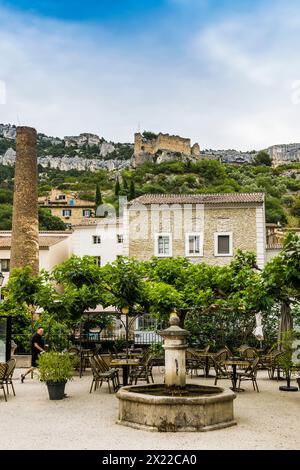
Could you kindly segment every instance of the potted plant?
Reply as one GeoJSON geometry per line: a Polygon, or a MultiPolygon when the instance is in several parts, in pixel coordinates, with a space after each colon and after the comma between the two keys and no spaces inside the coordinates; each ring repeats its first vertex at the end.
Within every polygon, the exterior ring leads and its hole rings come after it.
{"type": "Polygon", "coordinates": [[[278,359],[278,364],[283,370],[285,374],[287,382],[287,386],[282,386],[278,388],[282,391],[298,391],[298,388],[290,385],[291,381],[291,376],[293,368],[294,368],[293,355],[296,350],[294,346],[294,342],[298,339],[299,335],[293,330],[288,330],[290,331],[283,332],[280,342],[281,354],[278,359]]]}
{"type": "Polygon", "coordinates": [[[72,379],[74,372],[74,365],[72,359],[68,353],[47,352],[40,355],[39,362],[39,368],[40,380],[46,383],[48,390],[50,400],[62,400],[65,396],[65,386],[67,381],[72,379]]]}

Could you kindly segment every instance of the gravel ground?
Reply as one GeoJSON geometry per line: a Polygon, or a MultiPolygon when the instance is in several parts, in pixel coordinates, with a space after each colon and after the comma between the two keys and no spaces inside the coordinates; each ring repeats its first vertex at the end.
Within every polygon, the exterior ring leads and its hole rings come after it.
{"type": "MultiPolygon", "coordinates": [[[[109,395],[106,384],[94,394],[88,394],[92,376],[87,375],[81,379],[77,377],[67,385],[66,391],[69,397],[62,401],[49,401],[46,386],[37,379],[26,378],[24,385],[19,382],[20,371],[16,371],[14,381],[17,397],[10,396],[7,404],[0,390],[0,449],[34,449],[44,450],[59,449],[74,450],[95,449],[104,450],[149,449],[154,450],[223,449],[300,449],[300,429],[299,418],[300,392],[296,393],[279,392],[279,382],[268,380],[265,372],[260,372],[258,381],[260,393],[253,392],[251,383],[245,383],[245,393],[240,393],[235,401],[235,416],[238,426],[206,433],[155,433],[136,430],[114,424],[118,415],[118,401],[114,394],[109,395]]],[[[213,384],[213,379],[193,378],[192,383],[213,384]]],[[[157,371],[156,382],[162,380],[162,376],[157,371]]],[[[220,385],[228,388],[229,383],[223,380],[220,385]]]]}

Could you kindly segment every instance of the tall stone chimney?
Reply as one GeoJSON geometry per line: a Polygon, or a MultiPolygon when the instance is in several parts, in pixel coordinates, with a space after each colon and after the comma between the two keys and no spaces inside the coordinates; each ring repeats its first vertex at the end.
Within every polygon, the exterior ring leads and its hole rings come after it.
{"type": "Polygon", "coordinates": [[[16,268],[21,268],[27,266],[31,266],[35,275],[39,272],[39,238],[38,215],[38,191],[37,152],[37,133],[35,129],[27,127],[18,127],[16,137],[16,157],[13,210],[12,233],[11,260],[11,269],[16,268]]]}

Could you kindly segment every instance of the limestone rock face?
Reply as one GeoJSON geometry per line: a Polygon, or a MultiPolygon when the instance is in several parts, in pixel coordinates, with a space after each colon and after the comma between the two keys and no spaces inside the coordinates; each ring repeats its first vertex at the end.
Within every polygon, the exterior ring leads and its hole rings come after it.
{"type": "Polygon", "coordinates": [[[103,142],[100,146],[100,154],[102,157],[106,157],[108,154],[112,153],[115,149],[114,145],[108,142],[103,142]]]}
{"type": "MultiPolygon", "coordinates": [[[[130,164],[129,160],[107,159],[85,159],[79,156],[71,157],[67,156],[57,157],[50,156],[40,157],[38,159],[38,164],[45,168],[57,169],[63,171],[75,170],[82,171],[90,171],[94,172],[100,169],[117,170],[127,168],[130,164]]],[[[14,166],[16,159],[16,152],[12,149],[8,149],[4,155],[0,157],[0,164],[8,166],[14,166]]]]}
{"type": "Polygon", "coordinates": [[[277,166],[290,163],[300,162],[300,143],[294,143],[296,144],[279,145],[275,145],[267,149],[268,153],[272,159],[273,166],[277,166]]]}
{"type": "Polygon", "coordinates": [[[196,157],[200,157],[200,147],[198,143],[196,143],[192,146],[191,151],[192,155],[196,157]]]}
{"type": "Polygon", "coordinates": [[[16,147],[17,151],[15,174],[14,196],[12,230],[11,263],[11,269],[31,266],[35,274],[39,272],[38,211],[37,163],[37,134],[35,129],[26,127],[17,127],[16,147]]]}

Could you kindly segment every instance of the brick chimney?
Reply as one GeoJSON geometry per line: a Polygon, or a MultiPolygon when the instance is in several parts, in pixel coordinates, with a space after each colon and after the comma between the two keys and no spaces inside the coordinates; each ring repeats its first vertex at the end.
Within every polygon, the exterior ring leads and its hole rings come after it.
{"type": "Polygon", "coordinates": [[[38,215],[38,188],[37,157],[37,133],[35,129],[27,127],[18,127],[16,137],[16,160],[14,190],[13,216],[12,229],[11,262],[11,269],[16,268],[21,268],[27,266],[31,266],[35,275],[39,270],[39,238],[38,215]]]}

